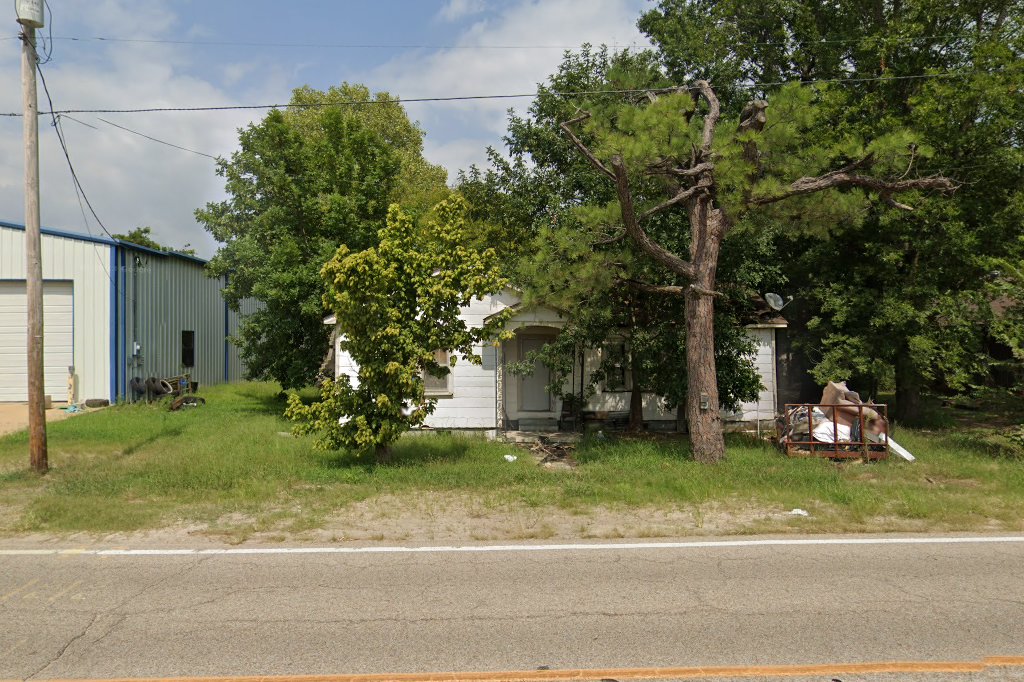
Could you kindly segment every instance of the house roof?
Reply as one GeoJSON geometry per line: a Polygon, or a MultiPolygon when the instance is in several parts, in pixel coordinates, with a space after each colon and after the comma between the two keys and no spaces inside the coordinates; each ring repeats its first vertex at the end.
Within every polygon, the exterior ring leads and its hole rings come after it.
{"type": "Polygon", "coordinates": [[[751,295],[750,299],[753,309],[745,326],[748,328],[788,328],[788,322],[778,311],[770,307],[762,296],[756,295],[751,295]]]}
{"type": "MultiPolygon", "coordinates": [[[[118,246],[135,251],[163,257],[176,258],[205,266],[209,261],[198,257],[174,251],[162,251],[123,240],[73,232],[47,227],[41,227],[40,232],[44,235],[110,246],[118,246]]],[[[0,220],[0,227],[24,231],[26,227],[22,224],[0,220]]]]}

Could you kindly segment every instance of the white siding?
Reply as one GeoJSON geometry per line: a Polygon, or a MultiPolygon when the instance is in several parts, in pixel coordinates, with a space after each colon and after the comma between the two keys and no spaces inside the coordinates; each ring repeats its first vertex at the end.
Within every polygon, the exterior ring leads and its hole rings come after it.
{"type": "MultiPolygon", "coordinates": [[[[107,245],[70,238],[45,234],[41,237],[43,278],[47,281],[59,281],[71,283],[74,295],[73,363],[77,379],[77,399],[110,398],[110,309],[112,248],[107,245]]],[[[23,230],[0,226],[0,280],[25,280],[25,234],[23,230]]],[[[52,397],[60,401],[67,392],[61,391],[52,397]]]]}
{"type": "MultiPolygon", "coordinates": [[[[473,351],[483,359],[482,365],[475,365],[459,355],[450,375],[453,397],[437,399],[435,411],[427,417],[425,425],[434,428],[492,429],[496,427],[496,346],[487,342],[477,346],[473,351]]],[[[485,323],[485,319],[517,301],[506,293],[474,300],[469,307],[463,308],[461,316],[470,327],[480,327],[485,323]]],[[[341,349],[341,339],[336,347],[336,376],[348,375],[354,383],[359,369],[348,353],[341,349]]]]}
{"type": "MultiPolygon", "coordinates": [[[[451,378],[452,398],[438,398],[435,412],[426,419],[426,425],[435,428],[493,429],[497,426],[496,361],[511,362],[519,358],[519,338],[500,343],[501,354],[495,344],[484,344],[475,349],[483,358],[483,365],[474,365],[460,357],[453,369],[451,378]]],[[[725,416],[726,420],[741,421],[768,420],[774,418],[775,404],[774,354],[774,328],[751,328],[750,332],[758,344],[754,360],[765,388],[756,402],[744,404],[738,412],[725,416]]],[[[540,308],[516,312],[506,327],[519,333],[555,335],[564,322],[556,311],[540,308]]],[[[561,410],[560,400],[553,400],[551,412],[521,412],[518,408],[518,378],[505,370],[503,406],[507,420],[526,418],[559,418],[561,410]]],[[[519,302],[514,295],[505,293],[475,301],[461,315],[469,326],[481,327],[487,317],[519,302]]],[[[626,413],[629,409],[630,391],[599,391],[587,402],[586,411],[626,413]]],[[[652,393],[645,393],[643,399],[644,419],[648,421],[675,421],[676,409],[668,409],[660,397],[652,393]]],[[[349,354],[341,348],[343,342],[339,338],[335,351],[335,376],[348,375],[354,383],[359,368],[349,354]]],[[[589,375],[600,363],[599,349],[586,353],[584,371],[589,375]]],[[[566,380],[565,391],[571,391],[579,376],[566,380]]]]}
{"type": "Polygon", "coordinates": [[[757,344],[753,360],[756,368],[761,378],[762,389],[757,400],[742,404],[735,412],[723,414],[723,418],[727,421],[738,421],[749,422],[766,421],[774,419],[776,411],[775,352],[775,328],[763,327],[759,328],[748,328],[748,333],[753,337],[757,344]]]}

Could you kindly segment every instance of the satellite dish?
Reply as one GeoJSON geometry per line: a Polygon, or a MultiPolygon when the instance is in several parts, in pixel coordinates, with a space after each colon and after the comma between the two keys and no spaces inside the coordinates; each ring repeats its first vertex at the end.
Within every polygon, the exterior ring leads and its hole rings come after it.
{"type": "Polygon", "coordinates": [[[770,292],[764,295],[765,300],[772,309],[776,311],[780,311],[788,305],[793,300],[793,296],[788,296],[786,300],[785,300],[778,294],[770,292]]]}

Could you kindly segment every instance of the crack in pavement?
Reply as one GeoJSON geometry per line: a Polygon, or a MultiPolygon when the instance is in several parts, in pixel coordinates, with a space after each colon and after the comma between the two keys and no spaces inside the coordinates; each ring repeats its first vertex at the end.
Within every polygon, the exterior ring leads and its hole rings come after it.
{"type": "Polygon", "coordinates": [[[34,678],[62,658],[66,651],[76,642],[85,636],[101,616],[101,612],[94,615],[86,626],[80,633],[73,637],[60,648],[55,655],[38,669],[26,677],[25,680],[34,678]]]}
{"type": "Polygon", "coordinates": [[[158,586],[193,570],[211,557],[201,557],[196,561],[190,562],[184,569],[164,576],[148,584],[135,593],[128,596],[112,607],[94,613],[89,622],[81,632],[71,638],[57,651],[55,655],[34,672],[23,679],[33,679],[61,660],[72,646],[86,636],[101,618],[112,615],[117,616],[117,620],[99,637],[91,643],[95,644],[108,636],[118,627],[125,622],[130,614],[121,612],[121,609],[150,590],[158,586]]]}

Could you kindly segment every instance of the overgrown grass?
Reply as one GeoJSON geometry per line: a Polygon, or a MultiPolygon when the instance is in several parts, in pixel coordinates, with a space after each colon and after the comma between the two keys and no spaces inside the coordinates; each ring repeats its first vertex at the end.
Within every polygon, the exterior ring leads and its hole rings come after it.
{"type": "MultiPolygon", "coordinates": [[[[973,431],[899,432],[897,438],[918,456],[918,463],[834,464],[824,460],[787,459],[774,449],[742,437],[731,438],[727,462],[709,467],[692,462],[684,440],[624,437],[584,443],[576,454],[581,466],[569,473],[541,470],[526,453],[510,445],[457,435],[427,434],[406,437],[396,446],[392,462],[385,466],[345,453],[315,452],[308,439],[290,437],[275,386],[260,383],[209,388],[205,407],[173,413],[164,406],[120,406],[50,425],[51,472],[43,478],[28,472],[25,433],[0,438],[0,533],[129,531],[190,523],[216,529],[243,517],[248,531],[279,529],[293,532],[319,527],[330,514],[352,503],[384,495],[419,499],[429,505],[431,493],[469,496],[485,505],[588,510],[598,507],[625,508],[810,509],[813,518],[796,521],[801,530],[822,531],[905,529],[1024,529],[1024,460],[1011,448],[990,443],[973,431]],[[504,461],[509,452],[520,456],[514,464],[504,461]]],[[[739,524],[733,531],[785,530],[789,523],[739,524]]]]}

